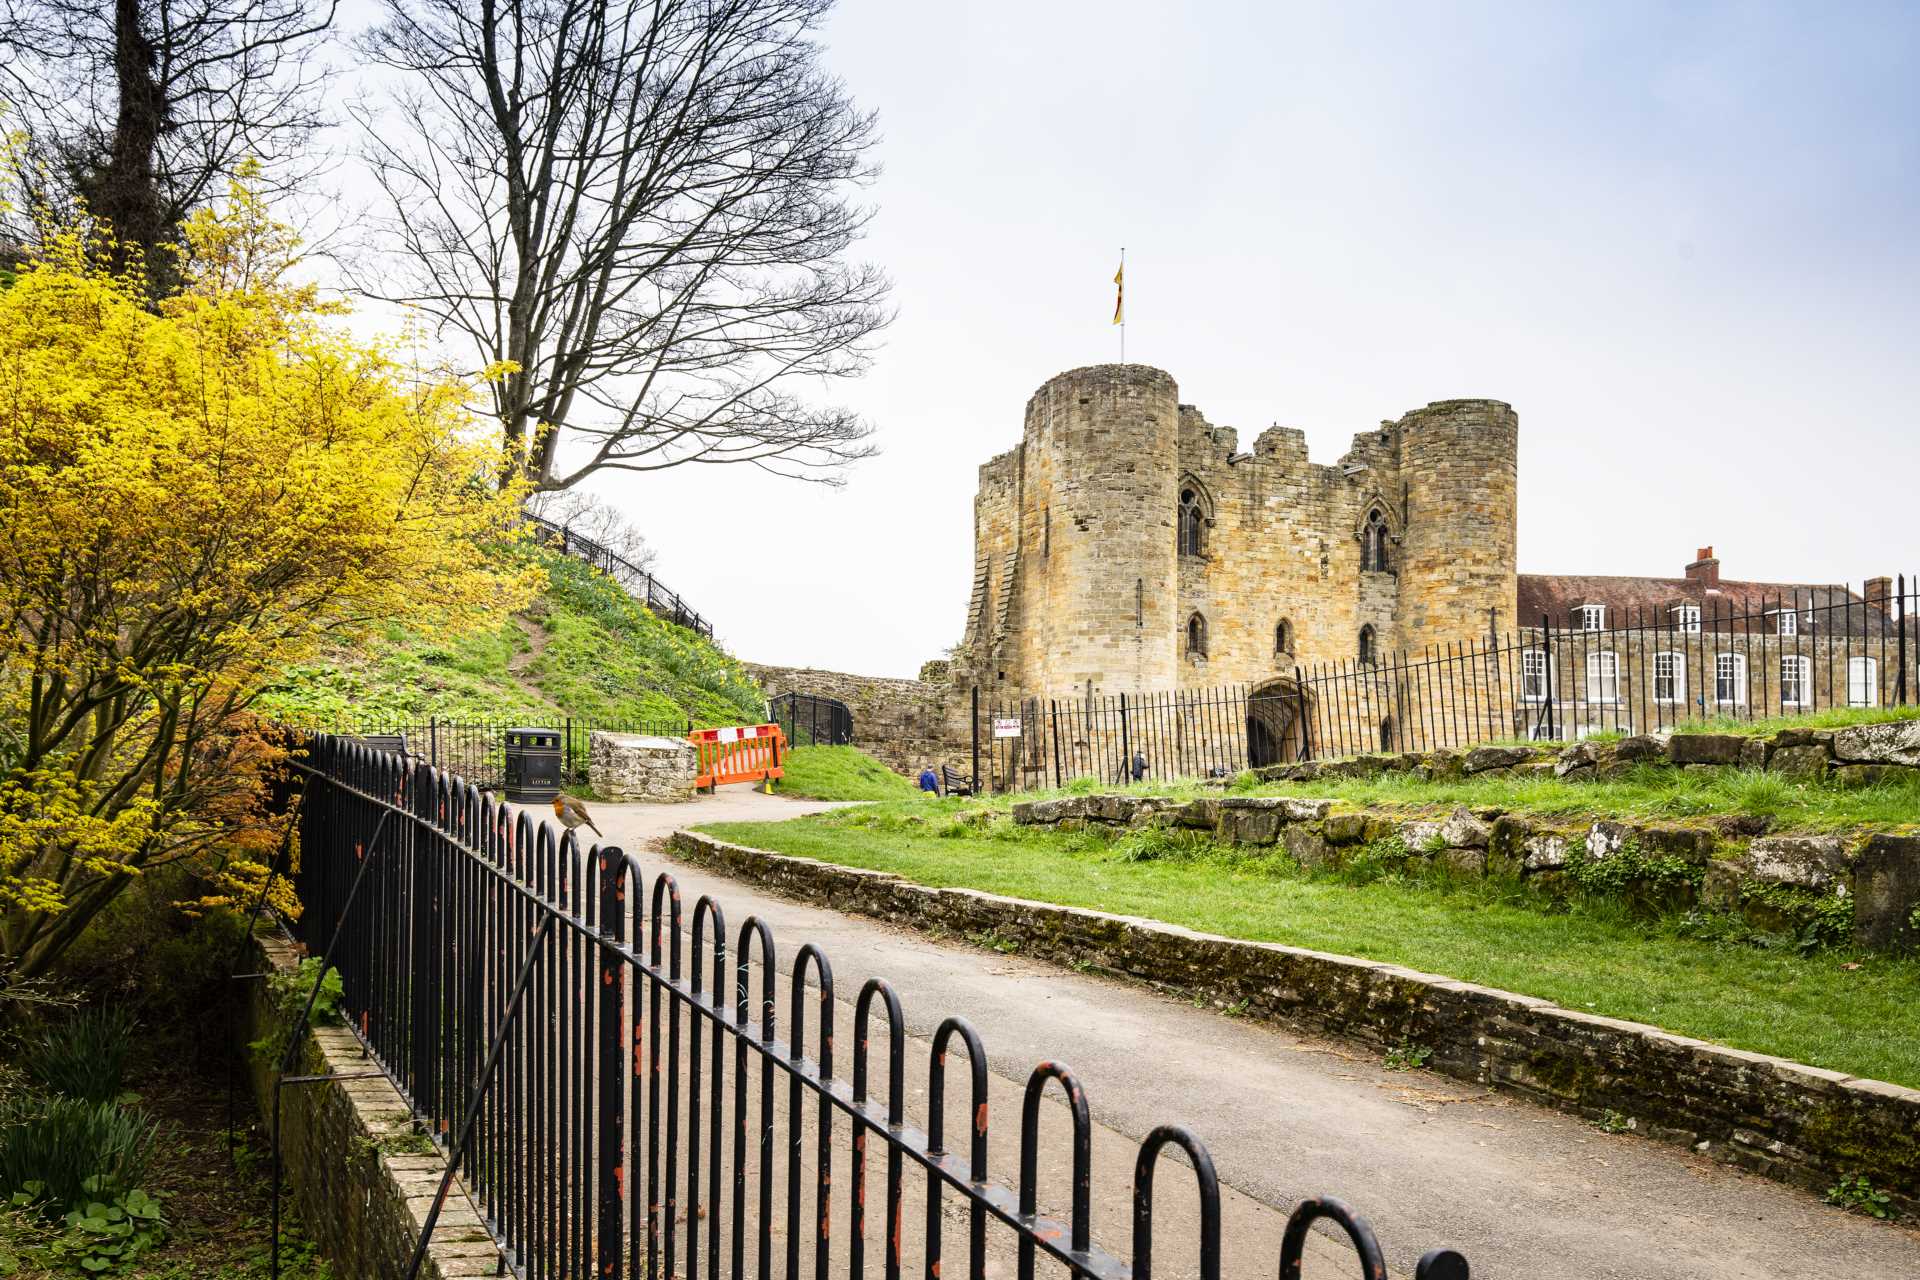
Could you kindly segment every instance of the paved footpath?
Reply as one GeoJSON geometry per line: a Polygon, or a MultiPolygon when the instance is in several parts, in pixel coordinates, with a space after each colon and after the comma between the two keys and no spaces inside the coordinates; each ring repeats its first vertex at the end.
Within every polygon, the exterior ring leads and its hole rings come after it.
{"type": "MultiPolygon", "coordinates": [[[[1637,1135],[1608,1135],[1576,1119],[1427,1072],[1387,1072],[1375,1055],[1338,1041],[1240,1021],[1134,986],[887,926],[872,919],[788,901],[664,856],[657,842],[677,827],[711,821],[774,820],[829,807],[734,788],[686,805],[595,805],[607,841],[637,853],[648,870],[672,869],[689,903],[710,892],[735,924],[756,913],[774,929],[783,970],[802,941],[818,944],[834,963],[837,995],[850,998],[869,975],[886,976],[902,998],[911,1035],[923,1041],[947,1013],[963,1014],[981,1032],[995,1076],[997,1176],[1012,1173],[1017,1107],[1000,1106],[1034,1063],[1051,1057],[1071,1064],[1085,1088],[1095,1123],[1097,1242],[1126,1257],[1126,1181],[1137,1141],[1158,1123],[1184,1122],[1207,1143],[1227,1192],[1225,1220],[1229,1274],[1271,1276],[1286,1209],[1311,1194],[1337,1194],[1371,1219],[1395,1275],[1409,1275],[1420,1252],[1444,1244],[1464,1251],[1478,1280],[1526,1277],[1714,1278],[1920,1277],[1920,1233],[1850,1215],[1801,1192],[1637,1135]]],[[[1354,1255],[1316,1241],[1308,1275],[1354,1275],[1354,1255]]],[[[1155,1259],[1160,1274],[1187,1271],[1170,1240],[1155,1259]]],[[[1186,1191],[1185,1172],[1169,1166],[1160,1181],[1186,1191]]],[[[924,1077],[924,1057],[915,1055],[908,1076],[924,1077]]]]}

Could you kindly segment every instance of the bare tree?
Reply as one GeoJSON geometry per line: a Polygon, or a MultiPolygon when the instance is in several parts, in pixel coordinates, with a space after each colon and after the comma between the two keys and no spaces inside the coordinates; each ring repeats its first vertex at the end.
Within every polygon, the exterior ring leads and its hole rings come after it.
{"type": "MultiPolygon", "coordinates": [[[[641,532],[615,508],[582,488],[568,491],[546,491],[535,494],[524,506],[528,512],[598,544],[642,574],[651,573],[658,555],[641,532]]],[[[623,571],[614,575],[626,583],[632,575],[623,571]]]]}
{"type": "Polygon", "coordinates": [[[113,230],[116,260],[143,259],[155,295],[170,291],[174,264],[162,248],[176,243],[179,226],[193,210],[218,194],[243,161],[259,164],[261,185],[271,193],[294,183],[315,164],[305,150],[311,134],[326,122],[317,97],[325,71],[314,55],[336,12],[338,0],[0,0],[0,100],[29,140],[29,161],[21,173],[34,205],[58,209],[78,200],[113,230]]]}
{"type": "Polygon", "coordinates": [[[796,387],[864,372],[876,333],[887,321],[888,282],[877,269],[845,260],[871,215],[849,197],[870,176],[874,122],[821,67],[812,36],[832,0],[387,0],[387,18],[361,41],[371,60],[400,72],[388,112],[365,108],[370,163],[390,203],[390,258],[360,282],[370,294],[413,304],[441,330],[470,340],[480,361],[514,366],[493,385],[493,406],[510,451],[538,489],[564,489],[601,470],[651,471],[691,463],[748,462],[782,475],[836,482],[843,466],[871,453],[869,426],[847,410],[808,404],[796,387]]]}

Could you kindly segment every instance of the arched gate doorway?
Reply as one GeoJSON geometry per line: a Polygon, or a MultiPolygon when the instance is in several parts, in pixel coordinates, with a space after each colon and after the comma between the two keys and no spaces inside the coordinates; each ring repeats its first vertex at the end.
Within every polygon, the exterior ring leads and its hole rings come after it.
{"type": "Polygon", "coordinates": [[[1248,699],[1246,717],[1248,765],[1252,767],[1296,762],[1308,758],[1311,750],[1310,726],[1312,698],[1292,678],[1270,682],[1255,689],[1248,699]]]}

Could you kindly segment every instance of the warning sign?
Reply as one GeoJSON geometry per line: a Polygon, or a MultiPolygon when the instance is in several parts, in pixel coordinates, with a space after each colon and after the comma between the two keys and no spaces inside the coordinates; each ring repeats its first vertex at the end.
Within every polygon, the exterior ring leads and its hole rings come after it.
{"type": "Polygon", "coordinates": [[[1021,736],[1021,720],[1017,717],[1009,718],[994,718],[993,723],[993,737],[997,739],[1002,738],[1016,738],[1021,736]]]}

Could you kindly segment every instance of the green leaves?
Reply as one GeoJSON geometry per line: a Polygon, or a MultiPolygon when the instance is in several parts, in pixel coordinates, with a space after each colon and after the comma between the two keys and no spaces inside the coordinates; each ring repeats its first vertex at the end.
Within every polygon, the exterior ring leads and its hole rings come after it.
{"type": "Polygon", "coordinates": [[[126,1064],[136,1039],[133,1015],[120,1008],[87,1009],[30,1039],[24,1047],[23,1064],[31,1078],[53,1092],[95,1103],[114,1101],[121,1098],[126,1064]]]}
{"type": "Polygon", "coordinates": [[[115,1194],[137,1186],[145,1176],[152,1157],[158,1123],[112,1102],[97,1104],[78,1099],[28,1096],[10,1099],[0,1111],[0,1193],[12,1198],[27,1192],[30,1201],[54,1218],[62,1207],[112,1202],[115,1194]]]}
{"type": "Polygon", "coordinates": [[[321,960],[310,956],[302,960],[297,970],[275,973],[267,979],[268,994],[276,1009],[269,1035],[250,1043],[248,1048],[262,1061],[276,1066],[285,1053],[290,1032],[318,978],[320,987],[314,998],[309,1021],[311,1026],[336,1025],[342,1021],[343,982],[337,969],[328,968],[323,979],[320,975],[321,960]]]}

